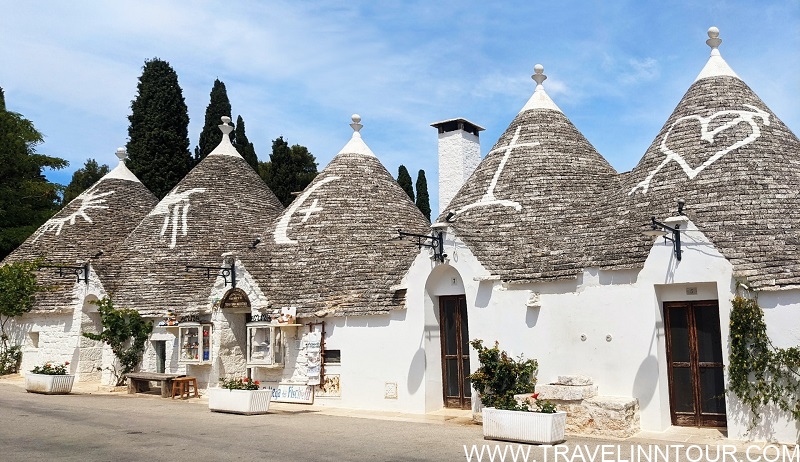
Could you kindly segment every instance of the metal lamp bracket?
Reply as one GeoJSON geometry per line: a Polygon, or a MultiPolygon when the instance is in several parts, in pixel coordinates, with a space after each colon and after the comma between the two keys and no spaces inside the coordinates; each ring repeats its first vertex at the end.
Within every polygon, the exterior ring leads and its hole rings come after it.
{"type": "Polygon", "coordinates": [[[55,268],[59,277],[63,277],[72,275],[76,277],[76,282],[84,281],[88,286],[89,280],[89,263],[84,263],[83,265],[77,266],[55,265],[42,265],[41,268],[55,268]]]}
{"type": "Polygon", "coordinates": [[[426,235],[403,232],[401,229],[397,229],[398,234],[397,239],[403,240],[406,237],[416,238],[417,242],[418,248],[428,247],[433,249],[433,258],[443,263],[447,255],[443,252],[444,248],[443,235],[442,231],[436,232],[432,232],[431,235],[426,235]]]}
{"type": "Polygon", "coordinates": [[[213,277],[222,277],[226,286],[230,283],[234,289],[236,286],[236,276],[235,263],[231,263],[230,267],[199,266],[195,265],[186,265],[186,271],[188,272],[192,269],[200,269],[206,271],[206,277],[209,279],[213,277]]]}

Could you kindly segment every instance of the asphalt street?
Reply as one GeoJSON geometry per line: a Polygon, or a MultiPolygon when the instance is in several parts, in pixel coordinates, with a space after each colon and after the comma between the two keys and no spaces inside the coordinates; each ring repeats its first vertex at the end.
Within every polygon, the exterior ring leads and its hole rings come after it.
{"type": "Polygon", "coordinates": [[[216,461],[497,461],[561,462],[594,461],[636,462],[646,460],[648,450],[652,461],[688,461],[713,460],[729,462],[800,462],[800,457],[761,458],[762,452],[744,453],[737,449],[712,445],[704,455],[700,446],[691,451],[668,442],[638,441],[634,439],[611,441],[570,436],[564,445],[554,447],[532,446],[484,440],[481,426],[465,419],[430,423],[328,415],[301,405],[282,406],[264,415],[245,416],[210,412],[204,400],[165,399],[151,394],[100,393],[96,394],[44,395],[28,393],[20,386],[0,382],[0,462],[49,460],[58,461],[169,461],[173,462],[216,461]]]}

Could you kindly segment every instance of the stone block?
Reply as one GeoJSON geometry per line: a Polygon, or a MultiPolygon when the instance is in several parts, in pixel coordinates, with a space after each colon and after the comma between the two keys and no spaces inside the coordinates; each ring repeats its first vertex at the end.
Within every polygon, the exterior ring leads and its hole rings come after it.
{"type": "Polygon", "coordinates": [[[597,396],[584,401],[583,404],[593,420],[591,428],[586,430],[591,434],[599,434],[621,438],[629,437],[639,432],[640,428],[639,403],[635,398],[625,397],[597,396]]]}
{"type": "Polygon", "coordinates": [[[536,392],[539,393],[539,399],[569,401],[579,401],[596,396],[598,391],[598,387],[594,385],[587,385],[575,386],[555,384],[548,384],[544,385],[536,385],[536,392]]]}
{"type": "Polygon", "coordinates": [[[591,377],[578,375],[566,375],[562,376],[558,376],[558,380],[555,384],[561,385],[578,386],[593,385],[593,380],[591,377]]]}

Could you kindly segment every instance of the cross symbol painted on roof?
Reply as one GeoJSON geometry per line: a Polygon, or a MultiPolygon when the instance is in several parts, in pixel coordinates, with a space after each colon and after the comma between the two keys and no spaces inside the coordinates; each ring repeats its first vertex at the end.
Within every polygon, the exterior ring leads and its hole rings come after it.
{"type": "Polygon", "coordinates": [[[302,218],[301,223],[305,222],[309,219],[310,215],[314,213],[314,212],[318,212],[323,210],[323,208],[317,206],[318,202],[318,199],[314,199],[311,205],[304,209],[299,209],[298,212],[305,213],[304,217],[302,218]]]}
{"type": "Polygon", "coordinates": [[[517,147],[530,146],[537,146],[541,144],[535,141],[528,143],[517,143],[522,126],[518,126],[514,135],[510,143],[505,147],[492,150],[487,155],[491,154],[498,151],[505,151],[503,156],[485,193],[480,200],[467,205],[454,212],[458,214],[475,207],[493,205],[500,205],[506,207],[511,207],[518,211],[523,207],[518,202],[507,200],[497,199],[494,195],[494,190],[501,174],[510,156],[512,150],[517,147]]]}

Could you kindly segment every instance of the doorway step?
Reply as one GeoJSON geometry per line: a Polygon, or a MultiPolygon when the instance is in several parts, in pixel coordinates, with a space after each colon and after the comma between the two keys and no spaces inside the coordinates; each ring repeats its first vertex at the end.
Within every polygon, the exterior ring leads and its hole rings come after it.
{"type": "MultiPolygon", "coordinates": [[[[639,432],[640,428],[640,420],[638,400],[632,397],[606,396],[598,395],[598,388],[590,377],[573,375],[574,376],[559,376],[557,383],[536,385],[539,400],[548,400],[556,404],[557,409],[567,411],[566,432],[575,434],[610,436],[620,438],[630,437],[639,432]]],[[[520,402],[531,396],[527,394],[515,396],[520,402]]]]}

